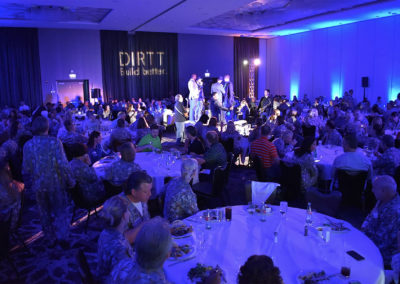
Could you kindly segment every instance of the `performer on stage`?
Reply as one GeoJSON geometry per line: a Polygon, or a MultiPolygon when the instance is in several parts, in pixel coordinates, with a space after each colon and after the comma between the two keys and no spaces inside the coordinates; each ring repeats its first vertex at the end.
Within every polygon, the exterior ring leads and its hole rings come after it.
{"type": "MultiPolygon", "coordinates": [[[[224,80],[224,86],[225,94],[223,98],[223,106],[228,109],[232,111],[235,104],[233,87],[233,83],[231,82],[230,81],[230,75],[225,75],[224,80]]],[[[221,122],[222,124],[226,124],[226,112],[225,110],[221,110],[221,122]]]]}
{"type": "Polygon", "coordinates": [[[225,95],[225,90],[223,85],[222,84],[223,78],[221,77],[219,77],[216,83],[212,84],[211,89],[211,94],[216,93],[217,93],[217,98],[218,100],[221,104],[222,106],[223,100],[223,95],[225,95]]]}
{"type": "Polygon", "coordinates": [[[268,89],[267,88],[264,92],[264,96],[260,101],[257,109],[259,113],[259,114],[266,113],[267,117],[268,117],[272,114],[273,100],[270,95],[270,90],[268,89]]]}
{"type": "Polygon", "coordinates": [[[210,101],[210,108],[212,116],[212,117],[216,117],[220,122],[221,120],[221,112],[224,111],[229,111],[229,109],[224,107],[220,101],[218,97],[218,93],[216,92],[214,92],[210,101]]]}
{"type": "Polygon", "coordinates": [[[191,78],[188,83],[189,95],[189,101],[190,107],[189,116],[189,120],[194,121],[195,119],[195,112],[197,108],[199,95],[199,87],[196,82],[197,75],[196,74],[192,74],[191,78]]]}
{"type": "Polygon", "coordinates": [[[182,140],[183,138],[185,121],[186,121],[187,112],[184,106],[183,105],[183,98],[181,94],[177,94],[175,97],[174,113],[174,117],[176,128],[176,134],[177,144],[181,144],[183,142],[182,140]]]}
{"type": "Polygon", "coordinates": [[[203,112],[204,102],[205,98],[204,95],[203,86],[203,82],[201,78],[198,78],[196,82],[198,86],[199,90],[199,95],[197,105],[195,112],[195,121],[197,122],[200,118],[203,112]]]}

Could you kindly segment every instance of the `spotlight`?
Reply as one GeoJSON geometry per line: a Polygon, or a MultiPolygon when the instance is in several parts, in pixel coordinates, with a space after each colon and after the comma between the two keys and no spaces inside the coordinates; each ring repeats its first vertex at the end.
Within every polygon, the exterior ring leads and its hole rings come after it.
{"type": "Polygon", "coordinates": [[[246,59],[244,60],[243,61],[243,65],[248,65],[248,63],[249,63],[247,59],[246,59]]]}
{"type": "Polygon", "coordinates": [[[255,58],[257,59],[254,59],[254,64],[255,66],[259,66],[261,63],[261,62],[259,58],[255,58]]]}
{"type": "Polygon", "coordinates": [[[206,77],[210,77],[210,73],[209,73],[208,69],[207,69],[204,75],[206,77]]]}
{"type": "Polygon", "coordinates": [[[76,72],[75,74],[74,70],[70,70],[69,77],[71,79],[76,79],[76,72]]]}

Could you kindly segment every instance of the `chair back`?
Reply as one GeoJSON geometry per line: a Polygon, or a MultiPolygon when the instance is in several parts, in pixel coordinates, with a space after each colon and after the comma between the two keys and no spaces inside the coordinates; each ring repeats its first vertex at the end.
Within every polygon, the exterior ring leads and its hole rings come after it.
{"type": "Polygon", "coordinates": [[[261,159],[256,155],[251,155],[251,158],[253,162],[254,168],[256,172],[257,180],[261,182],[266,182],[267,180],[266,172],[264,169],[261,159]]]}
{"type": "Polygon", "coordinates": [[[229,138],[225,140],[221,140],[221,143],[225,149],[227,153],[229,152],[233,152],[234,148],[234,140],[233,138],[229,138]]]}
{"type": "Polygon", "coordinates": [[[78,265],[79,271],[80,276],[83,284],[94,284],[95,282],[89,266],[85,255],[81,249],[79,249],[76,255],[76,260],[78,265]]]}
{"type": "Polygon", "coordinates": [[[0,259],[4,257],[8,254],[8,251],[10,243],[9,236],[10,238],[10,229],[11,221],[12,217],[11,210],[8,210],[7,214],[1,219],[4,219],[0,221],[0,244],[1,242],[0,249],[0,259]]]}
{"type": "Polygon", "coordinates": [[[298,198],[301,194],[301,186],[302,182],[301,173],[301,169],[300,165],[293,163],[286,162],[281,160],[280,163],[281,173],[281,177],[280,182],[283,194],[285,199],[290,200],[294,200],[298,198]]]}
{"type": "Polygon", "coordinates": [[[395,179],[397,186],[397,192],[400,193],[400,166],[399,166],[395,169],[394,178],[395,179]]]}
{"type": "Polygon", "coordinates": [[[213,170],[212,185],[212,195],[215,196],[220,196],[226,184],[226,175],[225,168],[218,166],[213,170]]]}
{"type": "Polygon", "coordinates": [[[87,200],[79,183],[76,183],[75,187],[74,188],[70,190],[70,195],[76,207],[88,210],[90,210],[98,206],[104,202],[104,200],[95,201],[87,200]]]}
{"type": "Polygon", "coordinates": [[[365,197],[367,185],[368,171],[350,171],[339,169],[336,173],[336,177],[338,184],[338,189],[342,194],[342,204],[349,205],[365,209],[365,197]]]}
{"type": "Polygon", "coordinates": [[[66,143],[63,143],[63,146],[66,157],[68,161],[71,161],[73,158],[73,154],[71,149],[71,145],[66,143]]]}
{"type": "Polygon", "coordinates": [[[117,195],[123,192],[126,186],[126,183],[124,183],[120,185],[115,185],[109,181],[107,180],[103,180],[104,187],[106,194],[106,198],[109,198],[115,195],[117,195]]]}
{"type": "Polygon", "coordinates": [[[303,137],[308,137],[306,136],[315,137],[316,129],[317,128],[313,125],[307,126],[303,125],[302,128],[303,133],[303,137]]]}

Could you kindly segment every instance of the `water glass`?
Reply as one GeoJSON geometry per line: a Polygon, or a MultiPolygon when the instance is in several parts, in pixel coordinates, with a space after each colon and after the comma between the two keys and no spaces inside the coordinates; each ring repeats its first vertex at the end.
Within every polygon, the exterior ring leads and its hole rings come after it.
{"type": "Polygon", "coordinates": [[[248,202],[248,206],[247,210],[249,214],[253,215],[255,213],[255,209],[256,209],[254,204],[252,202],[248,202]]]}
{"type": "Polygon", "coordinates": [[[282,216],[283,217],[285,217],[288,209],[288,203],[285,201],[281,201],[280,204],[280,209],[279,209],[282,216]]]}
{"type": "Polygon", "coordinates": [[[217,211],[217,218],[219,222],[222,222],[224,220],[224,216],[225,210],[224,208],[218,208],[217,211]]]}
{"type": "Polygon", "coordinates": [[[260,210],[260,221],[265,222],[266,220],[266,205],[264,204],[262,204],[260,208],[261,212],[260,210]]]}

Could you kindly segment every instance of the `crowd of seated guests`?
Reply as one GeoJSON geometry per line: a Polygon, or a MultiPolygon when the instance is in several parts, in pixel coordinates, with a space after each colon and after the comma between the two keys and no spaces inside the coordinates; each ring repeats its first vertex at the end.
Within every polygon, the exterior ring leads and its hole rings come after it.
{"type": "MultiPolygon", "coordinates": [[[[114,101],[109,104],[69,103],[65,106],[48,104],[39,107],[30,114],[30,108],[22,102],[18,111],[10,108],[3,109],[0,116],[0,219],[11,218],[13,225],[17,222],[24,184],[35,197],[46,242],[50,247],[57,245],[65,248],[69,232],[71,205],[67,192],[78,185],[88,200],[102,200],[105,194],[104,187],[91,165],[109,153],[118,152],[122,156],[107,169],[104,178],[115,185],[125,184],[124,192],[107,200],[101,213],[107,225],[99,237],[99,278],[116,282],[140,279],[154,279],[158,283],[167,282],[161,268],[168,255],[171,245],[171,236],[163,220],[151,220],[147,203],[151,195],[152,179],[135,162],[136,151],[152,151],[161,149],[160,126],[163,110],[173,108],[173,98],[162,101],[114,101]],[[101,133],[103,120],[111,120],[110,144],[104,145],[101,133]],[[83,129],[75,129],[78,118],[74,114],[77,110],[85,114],[83,129]],[[69,161],[65,153],[65,146],[70,150],[69,161]],[[137,255],[132,253],[132,243],[137,255]]],[[[268,177],[275,178],[280,173],[275,169],[281,159],[287,159],[292,152],[291,161],[300,165],[303,190],[317,185],[318,173],[314,159],[314,152],[318,141],[325,145],[343,146],[344,153],[336,158],[333,164],[333,177],[338,169],[368,171],[377,204],[365,220],[362,229],[378,246],[384,258],[385,266],[396,261],[396,243],[400,220],[400,205],[394,178],[395,170],[400,164],[399,139],[390,132],[399,130],[400,97],[384,106],[380,98],[373,106],[366,100],[356,104],[351,91],[325,104],[322,97],[311,103],[306,96],[302,101],[295,98],[290,103],[282,96],[274,96],[271,109],[255,121],[255,128],[248,137],[251,155],[259,156],[268,177]],[[357,148],[367,148],[375,156],[374,163],[357,148]]],[[[165,198],[164,217],[170,221],[186,218],[198,211],[196,197],[191,188],[191,184],[197,173],[199,163],[204,168],[226,167],[227,162],[226,141],[232,141],[233,152],[246,156],[233,122],[228,122],[226,130],[218,129],[217,118],[203,115],[195,126],[186,127],[187,144],[184,150],[189,154],[195,154],[196,159],[188,159],[182,163],[181,177],[171,180],[165,187],[165,198]]],[[[267,257],[251,257],[241,269],[238,279],[239,283],[247,283],[256,275],[270,279],[281,282],[279,271],[267,257]]],[[[255,101],[250,101],[246,107],[254,117],[255,101]]]]}

